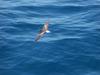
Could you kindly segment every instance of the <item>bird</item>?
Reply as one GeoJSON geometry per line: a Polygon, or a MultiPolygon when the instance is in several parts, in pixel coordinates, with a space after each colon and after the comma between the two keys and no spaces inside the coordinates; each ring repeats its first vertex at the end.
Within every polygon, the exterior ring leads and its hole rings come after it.
{"type": "Polygon", "coordinates": [[[46,22],[45,23],[42,28],[38,34],[35,39],[35,42],[38,42],[41,37],[44,37],[42,36],[46,33],[50,33],[50,31],[48,29],[48,25],[49,25],[48,21],[46,22]]]}

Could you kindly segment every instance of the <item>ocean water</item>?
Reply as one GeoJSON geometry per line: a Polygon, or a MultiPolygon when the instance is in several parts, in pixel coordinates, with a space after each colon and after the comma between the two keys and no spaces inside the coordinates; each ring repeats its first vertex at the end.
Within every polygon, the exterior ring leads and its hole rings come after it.
{"type": "Polygon", "coordinates": [[[0,0],[0,75],[100,75],[100,0],[0,0]],[[49,30],[52,32],[43,36],[39,41],[40,42],[34,42],[34,40],[39,31],[43,25],[48,19],[49,21],[49,30]]]}

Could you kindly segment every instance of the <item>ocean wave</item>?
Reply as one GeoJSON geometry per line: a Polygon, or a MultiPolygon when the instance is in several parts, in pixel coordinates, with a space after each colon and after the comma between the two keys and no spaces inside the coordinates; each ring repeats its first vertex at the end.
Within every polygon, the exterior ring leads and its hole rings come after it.
{"type": "Polygon", "coordinates": [[[20,75],[68,75],[99,75],[100,65],[99,67],[100,59],[100,30],[100,15],[100,1],[98,0],[69,0],[58,0],[60,1],[54,0],[25,0],[19,0],[21,1],[15,0],[1,0],[0,3],[0,75],[9,75],[13,74],[20,75]],[[49,29],[51,32],[50,34],[46,34],[37,42],[34,41],[38,33],[43,26],[44,24],[48,19],[49,21],[49,29]]]}

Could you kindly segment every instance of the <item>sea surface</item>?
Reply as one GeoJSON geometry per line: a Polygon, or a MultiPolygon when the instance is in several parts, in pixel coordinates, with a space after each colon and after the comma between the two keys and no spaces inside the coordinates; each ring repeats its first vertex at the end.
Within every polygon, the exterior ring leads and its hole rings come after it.
{"type": "Polygon", "coordinates": [[[0,0],[0,75],[100,75],[100,0],[0,0]],[[49,29],[51,33],[46,34],[37,42],[34,41],[38,33],[43,26],[43,24],[47,21],[49,21],[49,29]]]}

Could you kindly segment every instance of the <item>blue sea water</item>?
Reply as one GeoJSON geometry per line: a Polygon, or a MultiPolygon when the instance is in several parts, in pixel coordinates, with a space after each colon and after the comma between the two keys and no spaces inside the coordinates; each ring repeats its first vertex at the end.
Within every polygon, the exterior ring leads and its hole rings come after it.
{"type": "Polygon", "coordinates": [[[100,0],[0,0],[0,75],[100,75],[100,0]],[[47,20],[49,20],[49,30],[52,32],[48,34],[45,34],[43,38],[40,39],[38,43],[34,42],[34,40],[38,32],[47,20]]]}

